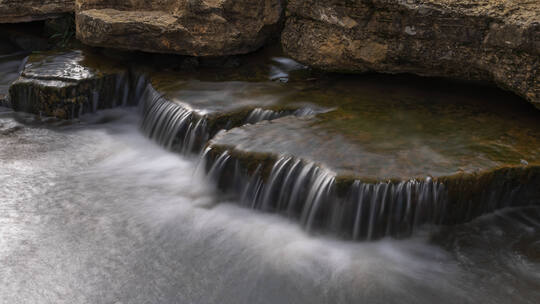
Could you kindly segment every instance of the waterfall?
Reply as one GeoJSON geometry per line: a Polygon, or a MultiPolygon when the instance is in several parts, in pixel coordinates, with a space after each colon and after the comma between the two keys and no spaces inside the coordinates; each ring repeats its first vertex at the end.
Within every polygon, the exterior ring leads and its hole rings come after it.
{"type": "Polygon", "coordinates": [[[185,105],[169,101],[161,94],[153,88],[151,84],[147,84],[141,98],[140,106],[143,119],[142,118],[141,128],[148,137],[153,139],[159,144],[168,149],[185,153],[192,152],[198,152],[208,140],[210,136],[206,117],[201,116],[185,105]]]}
{"type": "Polygon", "coordinates": [[[318,164],[285,155],[276,158],[268,155],[239,155],[232,151],[207,148],[200,159],[205,165],[209,178],[217,184],[218,188],[236,195],[239,203],[248,208],[281,214],[298,221],[308,231],[325,231],[348,239],[359,240],[374,240],[389,236],[399,238],[410,236],[421,226],[447,225],[467,222],[477,217],[505,207],[516,207],[539,205],[540,189],[540,167],[516,167],[500,168],[483,173],[461,174],[446,177],[374,182],[342,177],[318,164]]]}
{"type": "Polygon", "coordinates": [[[359,180],[355,180],[347,186],[345,190],[339,189],[335,173],[314,163],[303,161],[290,156],[281,156],[270,166],[261,161],[251,172],[243,162],[231,156],[230,152],[226,151],[214,157],[208,148],[203,155],[203,159],[207,161],[208,177],[215,181],[222,190],[231,191],[238,194],[240,203],[246,207],[284,215],[298,220],[307,231],[328,231],[346,238],[357,240],[373,240],[387,236],[400,237],[409,236],[418,227],[424,224],[440,224],[443,220],[447,197],[444,185],[430,178],[397,182],[365,183],[359,180]],[[269,169],[269,174],[263,173],[269,169]]]}
{"type": "MultiPolygon", "coordinates": [[[[170,100],[156,90],[150,83],[146,83],[145,90],[136,89],[136,91],[141,91],[139,105],[142,117],[141,128],[146,136],[156,141],[157,143],[170,150],[185,153],[200,153],[203,148],[212,137],[218,132],[222,130],[226,130],[246,124],[254,124],[266,120],[271,120],[288,115],[305,116],[314,114],[315,112],[308,108],[302,108],[295,110],[286,110],[276,111],[268,109],[256,108],[246,113],[231,113],[231,118],[220,126],[214,123],[214,118],[207,115],[203,115],[192,109],[189,105],[179,102],[175,102],[170,100]],[[240,119],[235,119],[236,115],[245,115],[240,119]]],[[[141,84],[137,84],[138,89],[141,84]]]]}

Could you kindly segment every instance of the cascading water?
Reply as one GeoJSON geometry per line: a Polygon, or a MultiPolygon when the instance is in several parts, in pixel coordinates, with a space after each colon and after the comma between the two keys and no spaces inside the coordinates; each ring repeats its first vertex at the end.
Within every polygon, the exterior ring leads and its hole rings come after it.
{"type": "Polygon", "coordinates": [[[147,83],[145,89],[140,95],[139,107],[141,111],[142,119],[141,127],[145,135],[154,140],[167,149],[184,153],[199,153],[207,143],[217,132],[239,126],[245,124],[254,124],[261,121],[267,120],[271,120],[288,115],[303,116],[313,115],[315,111],[309,108],[302,108],[295,110],[288,110],[276,111],[268,109],[256,108],[250,111],[245,118],[234,124],[231,118],[222,128],[210,128],[210,118],[206,115],[201,115],[186,104],[171,101],[156,90],[151,84],[147,83]]]}
{"type": "MultiPolygon", "coordinates": [[[[206,151],[203,157],[211,166],[207,174],[225,190],[234,190],[242,204],[250,208],[279,213],[298,219],[307,231],[317,230],[328,231],[350,239],[359,240],[372,240],[387,236],[404,237],[411,235],[416,228],[424,224],[434,224],[460,222],[456,218],[468,220],[480,215],[523,200],[514,198],[521,186],[505,184],[501,193],[492,190],[498,187],[484,187],[481,198],[453,198],[452,202],[462,204],[455,210],[465,210],[456,217],[455,211],[448,209],[448,190],[444,183],[430,178],[397,182],[373,182],[348,181],[345,188],[334,172],[316,164],[285,156],[278,159],[270,167],[265,162],[250,164],[250,171],[237,159],[226,153],[212,159],[206,151]],[[490,200],[487,204],[477,202],[490,200]]],[[[89,96],[89,103],[78,105],[78,116],[104,108],[138,103],[142,114],[141,128],[146,135],[168,149],[186,154],[199,152],[217,132],[247,124],[255,124],[261,121],[276,119],[286,115],[309,116],[320,112],[307,107],[294,110],[277,111],[258,107],[248,112],[231,113],[229,120],[216,122],[213,116],[196,111],[187,104],[171,101],[153,87],[143,75],[135,76],[129,73],[118,73],[110,87],[99,82],[89,96]],[[103,104],[102,100],[109,100],[110,104],[103,104]]],[[[22,86],[17,92],[25,96],[21,100],[32,103],[34,90],[22,91],[28,87],[22,86]]],[[[77,105],[72,105],[71,117],[76,117],[77,105]]]]}
{"type": "Polygon", "coordinates": [[[320,112],[322,112],[322,110],[317,111],[311,108],[307,107],[303,107],[293,111],[291,110],[286,110],[276,111],[268,109],[256,108],[250,112],[250,113],[247,117],[244,122],[247,124],[254,124],[262,121],[269,120],[273,120],[284,116],[291,115],[298,116],[296,117],[310,116],[320,112]]]}
{"type": "MultiPolygon", "coordinates": [[[[245,141],[210,141],[217,132],[245,124],[256,129],[258,122],[288,115],[305,116],[321,113],[310,108],[277,111],[273,104],[261,102],[248,105],[252,109],[204,115],[187,98],[183,104],[170,101],[151,86],[146,78],[125,70],[86,87],[79,104],[65,110],[73,117],[82,116],[81,123],[52,124],[0,108],[0,219],[0,302],[13,303],[60,302],[83,303],[306,303],[475,303],[481,301],[492,303],[538,303],[538,249],[540,209],[536,207],[502,210],[464,224],[454,225],[507,206],[519,206],[523,202],[540,205],[540,167],[503,168],[492,175],[483,174],[379,182],[345,177],[328,161],[288,151],[286,156],[277,144],[276,152],[266,152],[245,141]],[[229,196],[216,191],[216,187],[195,172],[194,161],[153,145],[137,129],[138,125],[144,134],[168,149],[184,153],[200,152],[208,142],[199,168],[229,196]],[[438,230],[417,234],[405,241],[386,239],[375,242],[354,243],[323,237],[311,237],[303,231],[334,234],[342,238],[361,241],[407,237],[435,223],[438,230]],[[138,104],[143,119],[132,109],[99,110],[138,104]]],[[[277,57],[278,69],[273,69],[271,79],[285,83],[295,62],[277,57]]],[[[40,92],[21,88],[20,105],[29,107],[40,92]]],[[[310,139],[296,142],[288,131],[272,133],[311,152],[310,139]]],[[[367,129],[368,125],[351,126],[351,134],[367,129]]],[[[343,145],[333,144],[342,154],[352,155],[343,145]]],[[[263,144],[271,142],[256,133],[255,140],[263,144]]],[[[209,95],[223,97],[219,88],[209,95]]],[[[234,97],[222,99],[238,106],[234,97]]],[[[378,104],[376,108],[386,112],[389,108],[378,104]]],[[[318,122],[323,115],[305,121],[318,122]]],[[[309,103],[292,97],[297,104],[309,103]]],[[[381,138],[392,142],[395,135],[381,138]]],[[[345,96],[362,96],[352,91],[345,96]]],[[[404,144],[413,144],[413,140],[403,139],[404,144]]],[[[374,138],[361,134],[368,142],[374,138]]]]}
{"type": "MultiPolygon", "coordinates": [[[[140,117],[131,109],[119,108],[82,117],[83,123],[64,126],[40,125],[26,126],[20,115],[0,110],[0,236],[0,302],[13,304],[26,303],[197,303],[220,304],[305,303],[313,304],[368,303],[506,303],[538,303],[538,245],[540,221],[540,208],[532,208],[500,211],[467,224],[447,227],[433,234],[419,235],[404,241],[384,240],[377,242],[352,243],[323,237],[311,237],[302,232],[298,225],[281,217],[236,207],[229,197],[214,193],[214,188],[193,172],[195,164],[191,160],[157,147],[141,135],[137,128],[140,117]]],[[[256,180],[246,192],[246,203],[254,193],[271,209],[274,197],[284,204],[290,196],[285,193],[275,194],[259,182],[271,183],[276,187],[287,179],[290,186],[307,163],[284,157],[278,164],[267,169],[262,162],[258,171],[265,177],[274,167],[273,177],[256,180]]],[[[319,183],[325,190],[314,192],[310,199],[314,200],[339,191],[340,184],[319,170],[319,183]]],[[[389,196],[390,186],[366,185],[363,193],[370,204],[372,198],[367,193],[389,196]]],[[[235,164],[232,153],[224,155],[212,174],[219,175],[235,164]]],[[[336,221],[345,217],[345,212],[356,218],[356,209],[342,210],[334,213],[336,221]]],[[[350,192],[351,200],[363,190],[358,181],[350,192]]],[[[377,219],[377,209],[370,209],[367,216],[377,219]]],[[[306,208],[306,217],[319,208],[312,204],[312,209],[306,208]]],[[[305,192],[299,182],[298,195],[305,192]]]]}
{"type": "Polygon", "coordinates": [[[253,124],[264,120],[270,120],[278,118],[284,115],[282,113],[271,110],[259,108],[255,108],[257,109],[252,110],[250,114],[248,116],[245,121],[247,123],[253,124]]]}
{"type": "Polygon", "coordinates": [[[339,188],[335,173],[310,162],[306,162],[290,156],[282,156],[272,166],[268,175],[264,174],[264,164],[259,164],[251,174],[240,160],[233,158],[227,150],[212,160],[211,149],[207,149],[203,154],[203,159],[209,163],[208,176],[217,183],[221,189],[231,191],[239,195],[239,202],[249,208],[278,213],[297,219],[307,231],[320,230],[329,231],[343,237],[358,240],[372,240],[387,236],[406,237],[413,233],[414,229],[424,224],[437,224],[442,223],[447,200],[446,190],[443,184],[432,179],[401,181],[403,182],[367,183],[356,180],[344,190],[339,188]]]}
{"type": "Polygon", "coordinates": [[[186,106],[171,102],[153,88],[149,83],[141,97],[140,106],[143,119],[141,125],[143,132],[150,138],[154,139],[161,145],[170,150],[186,152],[192,152],[200,148],[201,142],[205,142],[208,138],[207,124],[205,119],[186,106]]]}
{"type": "MultiPolygon", "coordinates": [[[[337,178],[335,173],[314,163],[307,162],[290,156],[282,156],[270,165],[259,159],[247,165],[226,151],[217,156],[208,149],[202,154],[202,160],[207,163],[206,171],[210,179],[217,182],[219,188],[234,193],[238,198],[239,203],[249,208],[282,214],[297,219],[307,231],[326,231],[352,240],[374,240],[389,236],[400,238],[410,236],[418,227],[428,224],[434,225],[467,221],[475,217],[509,205],[509,203],[494,202],[497,197],[505,198],[520,186],[505,184],[503,194],[498,195],[497,189],[502,189],[498,184],[488,185],[481,191],[489,191],[477,199],[451,197],[454,208],[450,207],[448,189],[444,181],[430,178],[383,182],[364,182],[357,180],[344,183],[337,178]]],[[[271,120],[287,115],[308,116],[318,113],[310,108],[303,108],[293,111],[277,111],[255,107],[244,119],[233,123],[231,119],[219,128],[212,128],[209,116],[200,114],[186,104],[170,101],[146,82],[139,104],[143,116],[141,127],[146,136],[153,139],[168,149],[186,154],[199,152],[217,132],[235,127],[239,124],[255,124],[260,121],[271,120]]],[[[450,182],[452,193],[468,192],[460,183],[457,187],[450,182]]],[[[504,200],[510,202],[527,201],[513,196],[504,200]]],[[[142,86],[140,79],[136,86],[139,91],[142,86]]]]}

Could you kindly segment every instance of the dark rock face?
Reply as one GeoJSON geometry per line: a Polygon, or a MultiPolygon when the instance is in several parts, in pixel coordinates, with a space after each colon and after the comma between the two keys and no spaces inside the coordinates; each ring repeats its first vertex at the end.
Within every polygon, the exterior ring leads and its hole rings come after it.
{"type": "Polygon", "coordinates": [[[57,17],[64,13],[74,12],[75,0],[0,0],[0,23],[13,23],[34,21],[57,17]]]}
{"type": "Polygon", "coordinates": [[[359,72],[374,71],[388,73],[412,73],[429,76],[440,76],[471,80],[480,80],[492,82],[523,97],[540,109],[540,3],[535,1],[517,0],[482,0],[478,1],[458,0],[363,0],[345,1],[291,0],[288,4],[288,15],[282,38],[282,43],[286,52],[295,59],[307,65],[326,70],[348,72],[359,72]]]}
{"type": "Polygon", "coordinates": [[[210,0],[188,1],[184,0],[150,1],[133,0],[128,1],[77,0],[77,37],[83,42],[90,45],[153,52],[200,56],[222,56],[252,52],[266,43],[269,38],[277,32],[282,14],[281,0],[210,0]]]}
{"type": "Polygon", "coordinates": [[[12,85],[9,90],[11,107],[17,111],[23,111],[40,115],[51,116],[64,119],[76,118],[81,114],[128,103],[130,91],[129,76],[127,70],[102,63],[98,64],[92,62],[91,58],[80,51],[70,51],[66,53],[54,53],[43,55],[31,55],[20,77],[12,85]]]}
{"type": "Polygon", "coordinates": [[[0,33],[0,106],[9,106],[8,97],[8,93],[9,87],[13,81],[17,79],[19,75],[21,67],[27,54],[26,52],[23,52],[13,44],[6,39],[1,39],[3,38],[0,33]]]}

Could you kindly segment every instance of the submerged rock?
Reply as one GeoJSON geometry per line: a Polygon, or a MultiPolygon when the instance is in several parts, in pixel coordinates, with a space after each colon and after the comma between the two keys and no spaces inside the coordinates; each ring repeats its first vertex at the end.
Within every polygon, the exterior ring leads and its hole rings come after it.
{"type": "Polygon", "coordinates": [[[234,0],[212,1],[208,0],[188,1],[183,0],[153,1],[134,0],[127,2],[114,2],[102,0],[77,0],[77,37],[83,42],[90,45],[151,52],[168,53],[196,56],[222,56],[252,52],[265,44],[271,36],[276,35],[282,15],[282,5],[280,0],[234,0]]]}
{"type": "Polygon", "coordinates": [[[65,13],[69,13],[74,11],[75,0],[0,0],[0,23],[14,23],[35,21],[58,17],[65,13]]]}
{"type": "Polygon", "coordinates": [[[412,73],[429,76],[440,76],[471,80],[479,80],[492,82],[521,96],[540,109],[540,2],[524,0],[483,0],[479,1],[457,0],[374,0],[336,1],[290,0],[287,8],[288,14],[285,28],[282,34],[282,44],[288,55],[303,63],[320,69],[345,72],[359,72],[374,71],[388,73],[412,73]]]}
{"type": "Polygon", "coordinates": [[[55,52],[36,54],[30,56],[20,76],[10,87],[10,103],[14,110],[66,119],[75,118],[84,113],[91,112],[101,109],[131,103],[129,74],[126,69],[105,60],[95,61],[92,55],[77,51],[55,52]]]}

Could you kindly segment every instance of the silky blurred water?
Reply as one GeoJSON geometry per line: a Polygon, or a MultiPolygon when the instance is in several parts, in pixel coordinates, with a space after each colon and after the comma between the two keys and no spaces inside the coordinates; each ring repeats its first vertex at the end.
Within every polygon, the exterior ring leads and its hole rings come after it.
{"type": "Polygon", "coordinates": [[[427,229],[408,239],[358,243],[342,241],[319,235],[308,235],[295,223],[279,217],[237,207],[217,192],[205,178],[196,174],[197,160],[166,151],[144,137],[139,130],[139,118],[135,109],[117,109],[87,116],[79,123],[44,123],[29,115],[17,114],[3,108],[0,112],[0,303],[435,303],[539,303],[540,297],[540,208],[505,210],[478,219],[471,223],[444,229],[427,229]]]}

